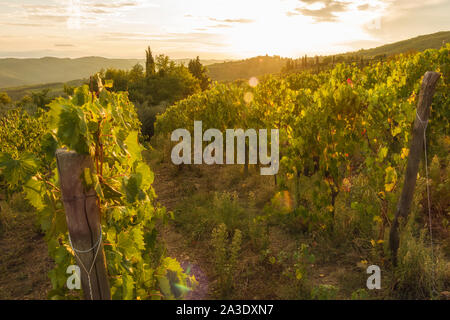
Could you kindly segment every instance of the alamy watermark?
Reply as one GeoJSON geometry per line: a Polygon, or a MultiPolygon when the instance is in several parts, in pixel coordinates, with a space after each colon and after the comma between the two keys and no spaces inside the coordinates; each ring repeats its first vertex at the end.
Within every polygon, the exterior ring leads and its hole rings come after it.
{"type": "Polygon", "coordinates": [[[70,275],[67,279],[66,284],[68,289],[71,290],[80,290],[81,288],[81,276],[80,267],[76,265],[71,265],[67,268],[66,273],[70,275]]]}
{"type": "Polygon", "coordinates": [[[368,277],[366,284],[368,289],[371,290],[377,289],[377,290],[381,289],[381,270],[379,266],[375,265],[372,265],[367,268],[367,274],[371,274],[372,275],[368,277]]]}
{"type": "MultiPolygon", "coordinates": [[[[224,159],[226,164],[246,164],[246,141],[248,138],[248,164],[258,164],[258,160],[261,165],[268,166],[260,169],[261,175],[274,175],[278,173],[279,169],[279,129],[271,129],[270,157],[268,154],[268,129],[260,129],[258,133],[255,129],[227,129],[225,133],[225,160],[224,157],[224,140],[223,133],[217,129],[208,129],[203,133],[202,121],[194,121],[194,142],[193,163],[198,165],[203,163],[208,165],[217,164],[224,164],[224,159]],[[203,142],[212,142],[203,149],[203,142]],[[234,145],[237,139],[237,146],[234,145]]],[[[172,150],[171,157],[172,161],[175,165],[188,164],[192,164],[192,140],[191,133],[186,129],[176,129],[171,136],[171,141],[176,142],[182,139],[172,150]]]]}

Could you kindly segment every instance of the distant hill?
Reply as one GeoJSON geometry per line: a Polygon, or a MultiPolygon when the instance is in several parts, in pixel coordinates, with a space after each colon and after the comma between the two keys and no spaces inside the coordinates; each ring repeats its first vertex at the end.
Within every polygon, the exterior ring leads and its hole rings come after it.
{"type": "MultiPolygon", "coordinates": [[[[138,63],[144,64],[144,60],[136,59],[110,59],[99,57],[86,57],[77,59],[45,57],[38,59],[18,59],[12,58],[0,59],[0,88],[5,88],[34,85],[46,83],[61,83],[77,79],[82,79],[87,78],[102,69],[112,68],[121,69],[130,69],[138,63]]],[[[207,65],[214,63],[223,62],[223,60],[203,60],[202,64],[207,65]]],[[[178,63],[183,63],[187,65],[190,59],[179,59],[174,61],[178,63]]]]}
{"type": "MultiPolygon", "coordinates": [[[[200,59],[201,63],[205,66],[206,66],[219,63],[234,61],[231,59],[224,60],[212,59],[200,59]]],[[[191,59],[187,58],[188,59],[174,59],[173,61],[179,64],[183,64],[186,66],[188,66],[188,64],[191,59]]]]}
{"type": "MultiPolygon", "coordinates": [[[[74,59],[65,59],[46,57],[39,59],[16,59],[12,58],[0,59],[0,88],[9,88],[0,91],[15,91],[18,97],[28,90],[37,90],[34,88],[30,89],[24,86],[34,86],[40,84],[48,84],[53,88],[63,88],[63,83],[77,79],[84,79],[104,68],[130,69],[137,63],[144,64],[144,60],[136,59],[108,59],[100,57],[89,57],[74,59]]],[[[277,56],[261,56],[237,61],[211,60],[200,60],[203,64],[207,66],[211,79],[217,81],[231,81],[239,79],[248,79],[252,77],[259,77],[265,74],[279,73],[286,64],[288,59],[277,56]]],[[[359,55],[368,58],[372,58],[378,55],[391,55],[411,51],[422,51],[429,48],[440,48],[444,42],[450,42],[450,31],[444,31],[394,43],[375,48],[346,53],[341,55],[359,55]]],[[[187,65],[190,59],[179,59],[173,61],[187,65]]]]}
{"type": "MultiPolygon", "coordinates": [[[[216,81],[231,81],[239,79],[248,79],[254,76],[256,77],[272,73],[279,73],[286,64],[287,59],[278,57],[274,57],[262,56],[244,60],[220,63],[208,66],[210,77],[216,81]]],[[[438,49],[442,47],[444,41],[450,44],[450,31],[446,31],[422,36],[394,43],[381,46],[376,48],[341,54],[341,56],[356,55],[363,56],[366,58],[372,58],[379,55],[384,55],[388,56],[413,51],[423,51],[427,49],[438,49]]]]}
{"type": "Polygon", "coordinates": [[[288,59],[277,56],[258,56],[250,59],[213,64],[208,66],[209,74],[210,78],[215,81],[231,81],[239,79],[248,79],[252,77],[258,77],[267,74],[280,72],[283,67],[285,66],[288,59]]]}
{"type": "Polygon", "coordinates": [[[76,59],[65,59],[47,57],[38,59],[16,59],[10,58],[4,59],[0,59],[0,88],[5,87],[14,87],[18,86],[71,81],[72,80],[86,78],[103,68],[110,68],[129,69],[137,63],[142,63],[142,60],[134,59],[109,59],[98,57],[88,57],[76,59]]]}
{"type": "Polygon", "coordinates": [[[385,45],[371,49],[361,50],[347,54],[352,55],[361,55],[365,57],[370,58],[380,55],[384,55],[388,56],[407,52],[412,51],[423,51],[427,49],[438,49],[442,47],[443,43],[450,43],[450,31],[445,31],[432,34],[419,36],[414,38],[385,45]]]}
{"type": "Polygon", "coordinates": [[[48,89],[48,93],[49,97],[56,97],[64,95],[64,85],[71,87],[78,87],[83,85],[83,84],[88,82],[88,78],[84,80],[74,80],[63,83],[63,82],[32,85],[5,88],[0,91],[5,92],[12,98],[13,101],[17,101],[21,99],[27,95],[31,95],[31,93],[36,93],[48,89]]]}

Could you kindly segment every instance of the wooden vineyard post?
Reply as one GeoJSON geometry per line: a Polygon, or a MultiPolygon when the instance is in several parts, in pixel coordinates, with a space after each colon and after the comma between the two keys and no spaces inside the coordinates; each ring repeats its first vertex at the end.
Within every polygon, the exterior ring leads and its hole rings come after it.
{"type": "Polygon", "coordinates": [[[412,140],[409,153],[407,166],[403,188],[397,207],[397,209],[390,233],[389,243],[392,255],[393,264],[397,266],[397,253],[399,246],[399,226],[401,221],[405,222],[408,216],[413,197],[420,161],[424,153],[424,136],[429,117],[430,108],[438,79],[440,78],[440,74],[436,72],[426,72],[421,86],[415,121],[413,127],[412,140]]]}
{"type": "Polygon", "coordinates": [[[100,210],[97,203],[96,193],[94,189],[87,190],[84,186],[82,177],[86,167],[93,171],[93,163],[89,155],[81,155],[74,152],[70,152],[60,148],[56,153],[62,198],[66,214],[66,219],[72,246],[74,251],[76,260],[81,272],[81,283],[85,299],[90,300],[111,300],[110,288],[107,275],[106,262],[101,235],[100,210]]]}

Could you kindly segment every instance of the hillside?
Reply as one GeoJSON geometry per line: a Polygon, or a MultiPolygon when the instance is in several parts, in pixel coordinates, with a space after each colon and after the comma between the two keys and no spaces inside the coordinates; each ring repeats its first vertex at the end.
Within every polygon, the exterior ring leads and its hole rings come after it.
{"type": "Polygon", "coordinates": [[[231,81],[239,79],[248,79],[248,78],[261,76],[265,74],[276,73],[280,72],[282,68],[286,65],[287,58],[282,58],[278,56],[260,56],[244,60],[234,61],[215,64],[208,66],[209,74],[212,80],[217,81],[231,81]]]}
{"type": "MultiPolygon", "coordinates": [[[[41,84],[58,83],[87,78],[91,75],[103,69],[111,68],[122,69],[131,69],[135,64],[139,63],[143,64],[145,60],[135,59],[110,59],[99,57],[88,57],[73,59],[65,58],[65,59],[50,57],[46,57],[38,59],[18,59],[12,58],[0,59],[0,88],[6,88],[41,84]]],[[[224,61],[222,60],[205,60],[201,62],[205,65],[224,61]]],[[[178,63],[188,63],[189,59],[173,60],[178,63]]]]}
{"type": "Polygon", "coordinates": [[[98,57],[88,57],[76,59],[64,59],[48,57],[37,59],[13,59],[15,58],[0,59],[0,87],[13,87],[46,83],[64,82],[76,79],[80,79],[88,77],[103,68],[110,68],[129,69],[134,65],[143,61],[136,59],[109,59],[98,57]]]}
{"type": "MultiPolygon", "coordinates": [[[[257,57],[244,60],[227,62],[208,66],[211,79],[218,81],[231,81],[239,79],[247,79],[253,76],[257,77],[265,74],[274,73],[279,73],[286,64],[287,60],[286,58],[262,56],[264,57],[257,57]]],[[[450,43],[450,31],[419,36],[414,38],[390,44],[385,45],[375,48],[346,53],[340,56],[363,56],[370,59],[378,55],[384,55],[388,56],[411,51],[423,51],[427,49],[438,49],[442,47],[443,41],[450,43]]],[[[313,62],[313,57],[308,58],[313,62]]],[[[321,57],[322,60],[327,57],[321,57]]]]}
{"type": "MultiPolygon", "coordinates": [[[[3,90],[8,92],[19,91],[33,90],[36,88],[27,88],[23,86],[34,86],[40,84],[49,84],[53,87],[57,84],[58,88],[63,88],[62,83],[76,79],[83,79],[88,77],[103,68],[129,69],[137,63],[143,64],[145,60],[135,59],[108,59],[100,57],[89,57],[74,59],[65,59],[47,57],[38,59],[16,59],[12,58],[0,59],[0,88],[11,88],[11,90],[3,90]]],[[[239,79],[246,79],[272,73],[279,73],[286,64],[288,59],[277,56],[261,56],[243,60],[235,61],[211,60],[200,60],[204,65],[208,67],[210,78],[215,81],[231,81],[239,79]]],[[[378,55],[391,55],[411,51],[421,51],[431,48],[440,48],[444,42],[450,42],[450,31],[445,31],[432,34],[419,36],[414,38],[382,46],[375,48],[346,53],[342,55],[357,55],[372,58],[378,55]]],[[[174,62],[187,64],[190,59],[179,59],[174,62]]]]}
{"type": "Polygon", "coordinates": [[[356,52],[348,53],[351,55],[355,54],[370,58],[379,55],[386,55],[388,56],[402,53],[410,51],[423,51],[427,49],[438,49],[443,46],[443,42],[448,43],[450,42],[450,31],[445,31],[441,32],[420,36],[406,40],[393,43],[370,49],[360,50],[356,52]]]}
{"type": "Polygon", "coordinates": [[[13,101],[17,101],[24,97],[24,96],[29,95],[34,92],[39,92],[43,90],[49,90],[49,97],[55,97],[60,96],[64,94],[64,85],[72,87],[76,87],[80,86],[84,83],[88,82],[88,78],[84,80],[74,80],[66,82],[61,82],[41,84],[20,86],[16,87],[9,87],[2,90],[7,93],[13,101]]]}

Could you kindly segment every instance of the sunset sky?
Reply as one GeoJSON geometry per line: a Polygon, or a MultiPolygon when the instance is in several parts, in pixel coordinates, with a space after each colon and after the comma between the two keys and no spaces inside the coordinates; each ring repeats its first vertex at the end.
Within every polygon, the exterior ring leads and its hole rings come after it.
{"type": "Polygon", "coordinates": [[[368,48],[425,34],[450,30],[450,0],[364,0],[360,1],[342,0],[164,0],[13,0],[0,0],[0,57],[38,57],[47,56],[66,57],[101,56],[115,58],[143,58],[144,48],[150,44],[155,54],[164,53],[173,58],[189,58],[198,55],[204,59],[244,58],[264,54],[297,57],[304,54],[328,54],[368,48]]]}

